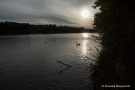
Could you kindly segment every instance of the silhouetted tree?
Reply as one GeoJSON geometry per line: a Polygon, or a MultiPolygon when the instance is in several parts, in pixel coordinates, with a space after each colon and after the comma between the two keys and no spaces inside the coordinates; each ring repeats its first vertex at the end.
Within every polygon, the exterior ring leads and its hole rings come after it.
{"type": "Polygon", "coordinates": [[[65,26],[56,26],[56,24],[52,24],[40,25],[31,25],[28,23],[23,23],[11,22],[5,21],[7,22],[0,22],[0,35],[4,35],[19,34],[28,34],[32,33],[37,34],[43,34],[58,33],[80,33],[84,32],[81,30],[85,28],[82,28],[73,27],[65,26]]]}
{"type": "MultiPolygon", "coordinates": [[[[135,67],[134,69],[135,63],[135,18],[135,4],[133,1],[129,0],[98,0],[95,2],[95,6],[93,6],[94,8],[99,7],[100,11],[101,12],[96,13],[95,16],[93,25],[95,26],[94,29],[98,32],[100,36],[99,38],[101,42],[102,48],[102,49],[95,66],[93,66],[93,72],[92,76],[94,83],[93,82],[94,88],[96,90],[104,89],[100,86],[104,84],[109,85],[113,85],[117,84],[120,85],[124,85],[128,84],[131,85],[131,89],[135,83],[135,71],[134,73],[135,67]]],[[[127,88],[123,88],[126,90],[127,90],[127,88]]],[[[114,89],[118,89],[120,88],[116,88],[114,89]]]]}

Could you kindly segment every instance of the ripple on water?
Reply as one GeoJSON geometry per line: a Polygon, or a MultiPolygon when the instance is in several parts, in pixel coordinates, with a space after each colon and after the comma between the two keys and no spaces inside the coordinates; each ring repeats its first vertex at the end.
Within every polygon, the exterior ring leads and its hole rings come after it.
{"type": "Polygon", "coordinates": [[[72,90],[88,90],[89,78],[89,71],[88,67],[90,60],[89,60],[84,56],[89,56],[89,55],[92,51],[88,49],[94,47],[94,43],[92,42],[87,38],[80,37],[81,34],[56,34],[54,35],[25,35],[11,36],[4,38],[0,39],[0,69],[0,82],[2,82],[1,87],[0,85],[0,90],[30,90],[42,90],[46,89],[51,90],[59,90],[63,89],[72,90]],[[61,64],[56,61],[60,61],[64,63],[72,66],[73,67],[67,69],[67,66],[61,64]],[[81,44],[80,46],[76,46],[76,42],[82,43],[81,44]],[[52,41],[54,39],[57,41],[52,41]],[[48,43],[43,43],[46,42],[48,43]]]}

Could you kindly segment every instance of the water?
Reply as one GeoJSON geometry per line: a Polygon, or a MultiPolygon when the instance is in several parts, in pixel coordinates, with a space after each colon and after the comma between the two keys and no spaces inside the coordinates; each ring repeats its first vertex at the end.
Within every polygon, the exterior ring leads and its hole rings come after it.
{"type": "Polygon", "coordinates": [[[23,35],[0,36],[0,90],[89,90],[89,84],[90,80],[89,76],[90,74],[89,67],[89,63],[92,61],[87,58],[88,57],[92,58],[90,54],[91,53],[93,52],[94,48],[97,44],[93,41],[92,42],[91,36],[97,34],[92,34],[90,33],[86,35],[82,34],[52,34],[24,35],[23,35]],[[76,45],[76,42],[80,43],[82,45],[76,45]],[[63,64],[65,64],[72,66],[70,67],[63,64]]]}

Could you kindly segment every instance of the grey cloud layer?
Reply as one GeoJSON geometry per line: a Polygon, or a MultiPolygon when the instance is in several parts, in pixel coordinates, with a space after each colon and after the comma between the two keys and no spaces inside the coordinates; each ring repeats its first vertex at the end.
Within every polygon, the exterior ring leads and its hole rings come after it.
{"type": "MultiPolygon", "coordinates": [[[[31,22],[32,19],[34,19],[38,21],[42,20],[47,21],[53,22],[57,24],[64,23],[70,24],[74,24],[78,25],[80,23],[76,21],[78,20],[79,22],[79,18],[80,18],[77,11],[79,7],[84,6],[90,5],[91,8],[91,3],[92,5],[94,1],[92,0],[0,0],[0,20],[2,21],[6,20],[17,21],[23,22],[23,20],[29,22],[31,22]]],[[[48,22],[43,22],[46,23],[48,22]]],[[[32,23],[34,23],[33,21],[32,23]]]]}

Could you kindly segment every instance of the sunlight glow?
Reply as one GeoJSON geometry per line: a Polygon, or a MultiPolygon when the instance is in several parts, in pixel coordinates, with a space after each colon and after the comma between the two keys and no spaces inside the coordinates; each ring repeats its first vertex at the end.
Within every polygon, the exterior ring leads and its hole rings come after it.
{"type": "Polygon", "coordinates": [[[83,37],[85,38],[89,37],[88,33],[83,33],[83,37]]]}
{"type": "Polygon", "coordinates": [[[83,42],[83,45],[82,49],[83,55],[86,55],[87,53],[87,45],[86,47],[87,41],[85,39],[83,42]]]}
{"type": "Polygon", "coordinates": [[[83,10],[81,14],[83,16],[81,17],[88,18],[89,16],[89,11],[87,10],[83,10]]]}

